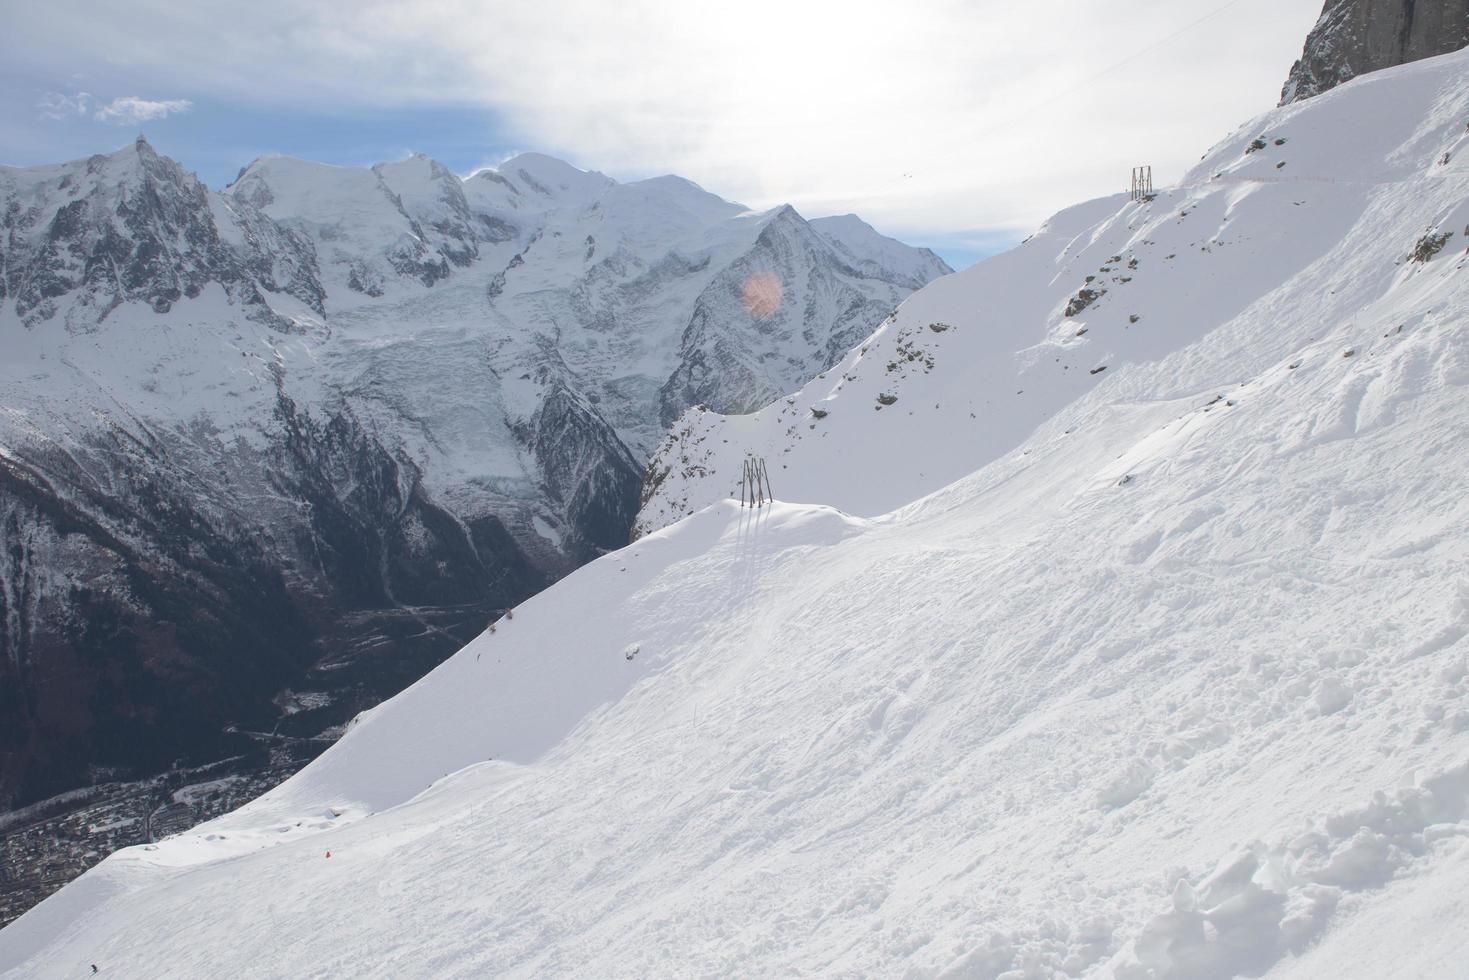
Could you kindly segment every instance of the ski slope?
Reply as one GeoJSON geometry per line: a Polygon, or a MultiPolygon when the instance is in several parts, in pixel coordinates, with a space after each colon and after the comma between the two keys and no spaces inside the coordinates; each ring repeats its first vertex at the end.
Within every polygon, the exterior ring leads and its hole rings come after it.
{"type": "Polygon", "coordinates": [[[271,794],[194,832],[116,854],[0,933],[3,976],[198,976],[828,976],[1145,978],[1463,976],[1469,846],[1469,282],[1464,269],[1469,220],[1469,55],[1452,55],[1373,75],[1255,120],[1213,151],[1184,184],[1145,204],[1112,198],[1064,211],[1025,247],[923,289],[824,380],[752,417],[685,419],[682,461],[662,480],[641,540],[590,564],[523,605],[414,687],[363,716],[331,751],[271,794]],[[753,513],[722,497],[746,449],[768,455],[782,502],[753,513]],[[1102,300],[1064,317],[1085,275],[1109,276],[1102,300]],[[1418,243],[1450,231],[1437,252],[1418,243]]]}

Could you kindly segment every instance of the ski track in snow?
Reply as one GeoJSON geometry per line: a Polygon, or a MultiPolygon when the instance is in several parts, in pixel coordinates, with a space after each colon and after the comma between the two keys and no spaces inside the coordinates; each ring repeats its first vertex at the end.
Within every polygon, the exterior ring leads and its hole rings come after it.
{"type": "Polygon", "coordinates": [[[825,379],[753,417],[685,419],[683,453],[702,453],[709,476],[669,476],[646,536],[532,599],[417,685],[366,715],[319,761],[262,799],[190,833],[115,855],[0,933],[0,966],[8,977],[74,975],[96,962],[110,975],[387,976],[814,976],[997,977],[1462,976],[1469,855],[1469,413],[1469,336],[1461,227],[1469,224],[1467,171],[1431,168],[1469,122],[1468,53],[1378,73],[1256,120],[1214,151],[1199,173],[1289,167],[1343,182],[1303,211],[1276,191],[1203,179],[1146,207],[1110,199],[1063,212],[1031,245],[924,289],[825,379]],[[753,447],[769,457],[783,503],[753,513],[723,499],[729,464],[753,447]],[[1135,303],[1118,283],[1096,309],[1060,315],[1084,276],[1142,239],[1135,303]],[[1211,284],[1210,252],[1161,274],[1170,233],[1208,242],[1227,228],[1229,285],[1211,284]],[[1018,386],[1037,394],[1035,413],[996,408],[972,431],[961,399],[1011,396],[1018,386]],[[1457,238],[1428,263],[1404,259],[1435,222],[1457,238]],[[1289,138],[1274,156],[1240,152],[1260,132],[1289,138]],[[1166,336],[1122,327],[1136,310],[1171,325],[1166,336]],[[1056,366],[1084,326],[1087,347],[1059,382],[1056,366]],[[902,374],[896,412],[869,407],[902,374]],[[957,406],[909,423],[908,404],[957,406]],[[983,333],[970,319],[978,306],[997,328],[983,333]]]}

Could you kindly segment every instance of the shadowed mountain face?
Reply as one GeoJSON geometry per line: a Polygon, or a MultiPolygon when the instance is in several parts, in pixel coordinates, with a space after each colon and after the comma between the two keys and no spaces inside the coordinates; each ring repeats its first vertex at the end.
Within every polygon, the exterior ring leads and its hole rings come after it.
{"type": "Polygon", "coordinates": [[[1469,0],[1327,0],[1320,18],[1308,36],[1302,57],[1294,64],[1282,93],[1281,106],[1320,94],[1359,75],[1455,51],[1469,45],[1469,0]]]}
{"type": "Polygon", "coordinates": [[[807,221],[788,208],[755,214],[673,176],[627,184],[531,154],[464,180],[424,156],[360,170],[274,157],[254,161],[224,192],[214,192],[142,140],[118,152],[43,168],[0,168],[0,651],[0,805],[19,805],[80,785],[246,752],[254,733],[328,734],[432,668],[510,606],[628,538],[645,460],[670,420],[697,399],[725,411],[748,410],[817,373],[912,290],[949,270],[933,255],[884,238],[852,216],[807,221]],[[778,282],[776,301],[752,309],[745,296],[750,278],[778,282]]]}

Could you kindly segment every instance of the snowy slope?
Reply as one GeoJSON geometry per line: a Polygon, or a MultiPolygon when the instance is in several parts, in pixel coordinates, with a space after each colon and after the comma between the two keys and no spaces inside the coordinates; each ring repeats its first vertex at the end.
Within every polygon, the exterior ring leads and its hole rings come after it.
{"type": "MultiPolygon", "coordinates": [[[[71,975],[94,963],[114,975],[652,976],[897,975],[916,977],[1459,976],[1466,952],[1461,893],[1469,860],[1469,471],[1469,337],[1464,242],[1469,175],[1457,161],[1469,112],[1469,56],[1452,56],[1369,77],[1258,120],[1217,149],[1188,183],[1146,206],[1111,199],[1064,212],[1026,247],[920,292],[823,389],[833,443],[826,480],[797,467],[821,437],[766,445],[781,498],[810,497],[752,513],[725,499],[596,561],[526,603],[410,690],[364,716],[331,751],[272,794],[191,834],[119,853],[0,933],[0,966],[8,976],[71,975]],[[998,401],[989,430],[929,404],[998,401]],[[1093,309],[1060,315],[1087,274],[1109,290],[1093,309]],[[921,331],[927,354],[885,369],[921,331]],[[1098,268],[1130,251],[1137,275],[1098,268]],[[1285,146],[1243,154],[1262,132],[1285,146]]],[[[785,438],[780,406],[707,430],[785,438]]]]}
{"type": "Polygon", "coordinates": [[[1403,113],[1399,68],[1364,78],[1345,96],[1332,94],[1259,116],[1211,151],[1180,183],[1145,203],[1109,197],[1064,210],[1016,250],[935,283],[914,295],[877,332],[797,393],[748,416],[728,417],[695,409],[678,422],[651,463],[638,530],[654,529],[737,491],[746,453],[765,456],[780,499],[826,503],[865,517],[885,513],[1016,449],[1043,422],[1059,418],[1065,428],[1085,426],[1100,406],[1124,397],[1212,398],[1221,381],[1244,379],[1332,333],[1348,345],[1392,327],[1403,296],[1429,297],[1456,272],[1469,216],[1464,200],[1469,147],[1454,86],[1463,79],[1463,60],[1450,55],[1415,74],[1414,112],[1403,113]],[[1443,258],[1427,264],[1407,261],[1421,237],[1448,232],[1443,258]],[[1204,359],[1188,348],[1194,340],[1215,333],[1229,338],[1204,359]]]}

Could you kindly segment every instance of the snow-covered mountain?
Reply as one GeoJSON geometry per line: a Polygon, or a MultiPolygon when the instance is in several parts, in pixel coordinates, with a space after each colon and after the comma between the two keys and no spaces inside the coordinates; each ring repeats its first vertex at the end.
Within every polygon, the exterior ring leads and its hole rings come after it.
{"type": "Polygon", "coordinates": [[[1106,198],[1063,211],[1023,247],[925,287],[821,379],[751,416],[686,415],[663,460],[640,540],[549,587],[406,692],[363,716],[333,748],[278,790],[196,832],[117,854],[0,933],[0,966],[8,976],[228,972],[241,975],[1114,977],[1142,978],[1462,976],[1469,872],[1469,644],[1469,322],[1469,52],[1377,73],[1250,121],[1152,201],[1106,198]],[[726,498],[745,452],[766,456],[781,503],[751,512],[726,498]]]}
{"type": "Polygon", "coordinates": [[[313,734],[404,686],[479,632],[492,617],[586,560],[626,543],[645,461],[666,425],[696,401],[734,411],[753,409],[827,366],[911,291],[949,270],[935,255],[885,239],[853,216],[807,222],[789,207],[755,213],[672,176],[624,184],[544,156],[524,155],[464,180],[424,156],[363,170],[270,156],[249,164],[226,191],[215,193],[142,140],[118,152],[55,166],[0,171],[0,598],[0,801],[25,802],[87,781],[244,751],[249,741],[227,727],[313,734]]]}

